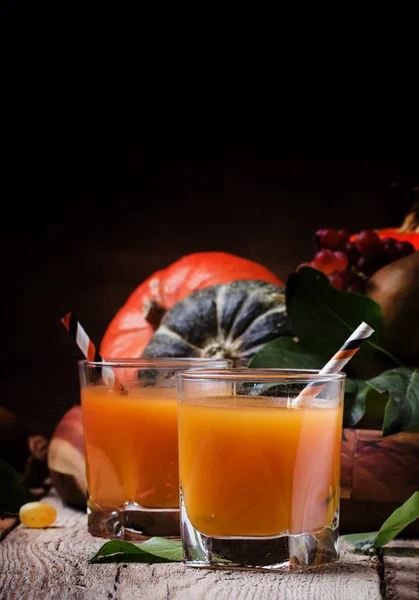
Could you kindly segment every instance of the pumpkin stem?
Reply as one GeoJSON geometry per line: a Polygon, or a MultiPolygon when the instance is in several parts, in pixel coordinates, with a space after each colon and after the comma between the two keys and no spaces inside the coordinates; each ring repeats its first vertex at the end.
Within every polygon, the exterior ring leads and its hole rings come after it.
{"type": "Polygon", "coordinates": [[[410,233],[414,232],[419,233],[419,201],[414,204],[412,208],[412,212],[407,215],[401,227],[400,228],[400,232],[410,233]]]}
{"type": "Polygon", "coordinates": [[[150,300],[146,302],[143,311],[143,315],[146,320],[150,325],[152,327],[153,331],[157,330],[163,317],[167,310],[164,307],[154,300],[150,300]]]}

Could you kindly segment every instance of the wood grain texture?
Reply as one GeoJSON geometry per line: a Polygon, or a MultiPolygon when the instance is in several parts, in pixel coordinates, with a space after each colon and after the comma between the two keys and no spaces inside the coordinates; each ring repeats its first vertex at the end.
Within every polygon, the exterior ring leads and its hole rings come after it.
{"type": "MultiPolygon", "coordinates": [[[[341,460],[341,532],[377,531],[385,519],[419,488],[419,472],[417,468],[419,461],[419,433],[403,433],[383,438],[379,430],[345,429],[343,433],[341,460]]],[[[407,535],[419,535],[419,521],[415,521],[406,530],[407,535]]]]}
{"type": "Polygon", "coordinates": [[[57,526],[42,530],[31,530],[20,525],[0,543],[0,587],[2,600],[74,599],[135,600],[179,600],[186,599],[249,600],[263,598],[287,600],[311,599],[332,600],[380,600],[380,581],[375,560],[349,553],[344,546],[341,561],[338,565],[301,574],[288,574],[208,570],[187,568],[180,564],[160,564],[152,565],[130,564],[89,565],[86,558],[103,543],[102,539],[94,538],[87,533],[86,516],[81,512],[64,506],[54,491],[46,499],[57,507],[58,513],[57,526]]]}
{"type": "Polygon", "coordinates": [[[395,540],[383,549],[384,580],[385,586],[385,600],[417,600],[419,597],[419,541],[415,540],[395,540]]]}
{"type": "Polygon", "coordinates": [[[118,591],[124,600],[144,599],[162,600],[168,598],[172,600],[200,599],[207,600],[256,600],[265,598],[283,600],[321,600],[357,600],[361,598],[365,600],[381,600],[379,579],[374,562],[368,558],[348,553],[344,550],[341,564],[303,574],[287,574],[232,571],[220,571],[188,568],[178,565],[155,565],[151,577],[149,567],[138,565],[129,565],[123,573],[118,591]]]}
{"type": "Polygon", "coordinates": [[[396,502],[401,503],[407,500],[419,487],[419,473],[417,467],[419,463],[419,434],[402,433],[383,438],[380,431],[362,430],[357,430],[357,441],[355,450],[352,495],[353,500],[375,502],[396,502]]]}
{"type": "Polygon", "coordinates": [[[24,598],[29,600],[48,599],[108,598],[108,594],[112,591],[117,572],[117,565],[106,565],[100,570],[89,568],[86,559],[91,552],[99,548],[103,541],[89,536],[86,531],[86,514],[64,506],[55,492],[44,499],[54,505],[59,513],[55,526],[42,530],[29,529],[20,525],[7,536],[0,544],[0,587],[2,599],[13,600],[24,598]]]}
{"type": "MultiPolygon", "coordinates": [[[[388,502],[368,502],[343,499],[341,499],[340,522],[340,530],[341,534],[350,533],[356,533],[362,531],[377,531],[383,523],[400,505],[400,503],[388,502]]],[[[419,536],[419,520],[416,520],[407,527],[403,533],[407,536],[419,536]]]]}

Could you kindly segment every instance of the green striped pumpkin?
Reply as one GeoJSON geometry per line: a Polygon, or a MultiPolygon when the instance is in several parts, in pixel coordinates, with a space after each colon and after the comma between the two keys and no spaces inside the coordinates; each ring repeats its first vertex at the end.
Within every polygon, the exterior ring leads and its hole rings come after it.
{"type": "Polygon", "coordinates": [[[166,312],[158,328],[144,350],[143,357],[206,357],[229,358],[237,364],[246,364],[254,354],[267,343],[283,335],[292,335],[291,325],[286,312],[285,295],[284,288],[259,280],[238,280],[227,284],[217,285],[195,291],[179,302],[166,312]]]}

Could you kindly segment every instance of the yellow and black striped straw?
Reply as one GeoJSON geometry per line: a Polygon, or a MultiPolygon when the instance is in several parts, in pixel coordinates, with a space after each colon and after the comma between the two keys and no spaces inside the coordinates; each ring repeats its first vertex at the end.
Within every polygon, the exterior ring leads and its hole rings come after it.
{"type": "MultiPolygon", "coordinates": [[[[342,369],[356,353],[364,341],[370,337],[374,331],[367,323],[362,322],[330,360],[319,372],[318,375],[334,374],[339,373],[342,369]]],[[[306,386],[299,395],[293,402],[298,405],[302,399],[307,400],[314,399],[327,384],[323,382],[313,382],[306,386]]]]}

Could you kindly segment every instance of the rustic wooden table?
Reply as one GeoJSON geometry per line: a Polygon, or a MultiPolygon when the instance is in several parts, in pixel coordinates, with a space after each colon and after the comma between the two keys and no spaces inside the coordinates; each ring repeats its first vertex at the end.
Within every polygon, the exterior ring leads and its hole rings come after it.
{"type": "Polygon", "coordinates": [[[86,599],[123,600],[135,599],[158,600],[204,599],[231,600],[237,599],[326,600],[377,600],[390,598],[400,600],[417,600],[419,596],[419,542],[402,540],[383,550],[382,556],[370,558],[351,553],[348,546],[343,545],[342,559],[338,565],[301,574],[288,574],[208,570],[187,568],[180,564],[109,564],[89,565],[86,558],[101,546],[105,540],[90,536],[87,531],[85,514],[64,505],[53,491],[46,499],[57,508],[58,516],[55,526],[42,530],[33,530],[17,524],[10,519],[2,522],[3,538],[0,544],[0,600],[86,599]]]}

